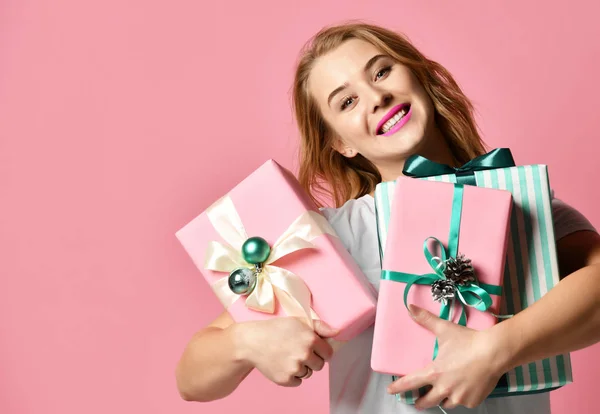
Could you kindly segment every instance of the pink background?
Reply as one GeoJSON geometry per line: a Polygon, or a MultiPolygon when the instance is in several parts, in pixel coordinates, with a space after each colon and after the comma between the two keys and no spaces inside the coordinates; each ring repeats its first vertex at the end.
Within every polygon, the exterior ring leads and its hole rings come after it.
{"type": "MultiPolygon", "coordinates": [[[[357,17],[407,32],[422,50],[448,67],[477,106],[481,125],[490,146],[511,146],[519,163],[548,163],[556,195],[574,205],[600,227],[597,188],[600,119],[598,109],[600,57],[598,7],[594,1],[499,2],[389,1],[344,2],[315,0],[289,1],[145,1],[5,0],[0,5],[0,327],[0,412],[9,414],[50,413],[224,413],[246,404],[250,412],[277,413],[327,412],[327,372],[320,372],[299,389],[278,389],[255,373],[231,398],[204,405],[180,401],[174,384],[174,366],[187,339],[220,312],[220,306],[174,236],[175,231],[271,156],[287,167],[295,168],[296,135],[288,95],[297,51],[307,38],[324,25],[357,17]]],[[[595,382],[600,360],[599,345],[573,354],[575,384],[553,393],[554,413],[595,413],[595,382]]]]}

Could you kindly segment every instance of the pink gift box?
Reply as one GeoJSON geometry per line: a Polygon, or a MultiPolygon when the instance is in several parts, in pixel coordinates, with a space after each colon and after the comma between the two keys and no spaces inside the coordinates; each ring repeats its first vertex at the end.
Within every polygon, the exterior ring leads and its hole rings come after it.
{"type": "MultiPolygon", "coordinates": [[[[434,272],[424,254],[423,245],[428,236],[437,238],[448,248],[451,217],[455,187],[452,183],[430,181],[399,177],[397,181],[390,216],[387,240],[383,257],[382,269],[420,275],[434,272]]],[[[490,285],[502,286],[510,216],[512,205],[511,192],[465,185],[464,189],[458,248],[458,252],[471,260],[478,281],[490,285]]],[[[404,304],[405,283],[382,279],[380,284],[371,363],[373,371],[401,376],[428,366],[433,358],[435,335],[419,325],[413,320],[404,304]]],[[[467,327],[482,330],[492,326],[498,321],[491,313],[499,314],[501,296],[491,295],[493,305],[485,312],[466,306],[467,327]]],[[[417,305],[439,316],[441,304],[433,300],[431,285],[412,285],[407,303],[417,305]]],[[[456,323],[460,314],[460,307],[454,302],[452,320],[456,323]]],[[[430,246],[433,256],[439,255],[439,251],[430,246]]]]}
{"type": "MultiPolygon", "coordinates": [[[[311,241],[314,247],[296,251],[271,263],[298,276],[308,288],[312,296],[310,306],[319,318],[341,331],[335,339],[342,341],[349,340],[374,323],[376,306],[375,293],[362,272],[333,230],[329,227],[330,233],[321,234],[311,241]]],[[[270,159],[240,183],[227,194],[238,215],[248,237],[263,237],[272,248],[276,242],[297,219],[311,210],[326,226],[330,226],[299,184],[293,174],[270,159]]],[[[219,280],[229,276],[228,272],[209,270],[205,267],[208,245],[215,241],[228,245],[211,221],[207,209],[177,232],[176,236],[211,287],[219,280]]],[[[227,309],[236,322],[258,320],[287,315],[276,295],[273,313],[252,309],[247,306],[245,295],[237,295],[237,299],[227,309]]]]}

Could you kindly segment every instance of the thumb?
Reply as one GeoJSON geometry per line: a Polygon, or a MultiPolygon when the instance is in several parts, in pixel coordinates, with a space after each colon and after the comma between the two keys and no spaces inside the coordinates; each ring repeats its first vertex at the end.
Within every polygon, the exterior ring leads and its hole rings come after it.
{"type": "Polygon", "coordinates": [[[327,324],[324,321],[316,319],[318,320],[313,320],[313,324],[315,333],[317,333],[319,336],[324,338],[333,337],[339,334],[339,329],[336,329],[327,324]]]}
{"type": "Polygon", "coordinates": [[[409,304],[408,307],[412,317],[417,323],[438,336],[444,326],[445,321],[427,310],[412,304],[409,304]]]}

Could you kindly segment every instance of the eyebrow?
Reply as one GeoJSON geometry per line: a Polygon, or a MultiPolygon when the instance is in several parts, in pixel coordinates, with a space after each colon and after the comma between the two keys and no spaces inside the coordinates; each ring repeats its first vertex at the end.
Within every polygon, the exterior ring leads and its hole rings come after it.
{"type": "MultiPolygon", "coordinates": [[[[380,59],[384,58],[389,56],[382,54],[381,54],[373,56],[365,65],[364,69],[364,73],[365,72],[369,71],[374,64],[380,59]]],[[[345,89],[350,85],[346,82],[341,86],[337,88],[331,92],[328,98],[328,104],[330,107],[331,101],[339,92],[340,92],[345,89]]]]}

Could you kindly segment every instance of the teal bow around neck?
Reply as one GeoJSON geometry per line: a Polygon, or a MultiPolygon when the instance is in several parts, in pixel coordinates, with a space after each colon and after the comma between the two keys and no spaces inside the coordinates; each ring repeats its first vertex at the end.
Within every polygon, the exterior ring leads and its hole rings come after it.
{"type": "Polygon", "coordinates": [[[475,185],[475,180],[474,175],[476,171],[492,169],[514,167],[515,163],[510,149],[506,148],[497,148],[483,155],[477,157],[471,160],[459,167],[453,167],[433,161],[419,155],[413,155],[406,160],[402,173],[406,176],[418,178],[451,174],[455,174],[457,179],[457,184],[475,185]]]}

